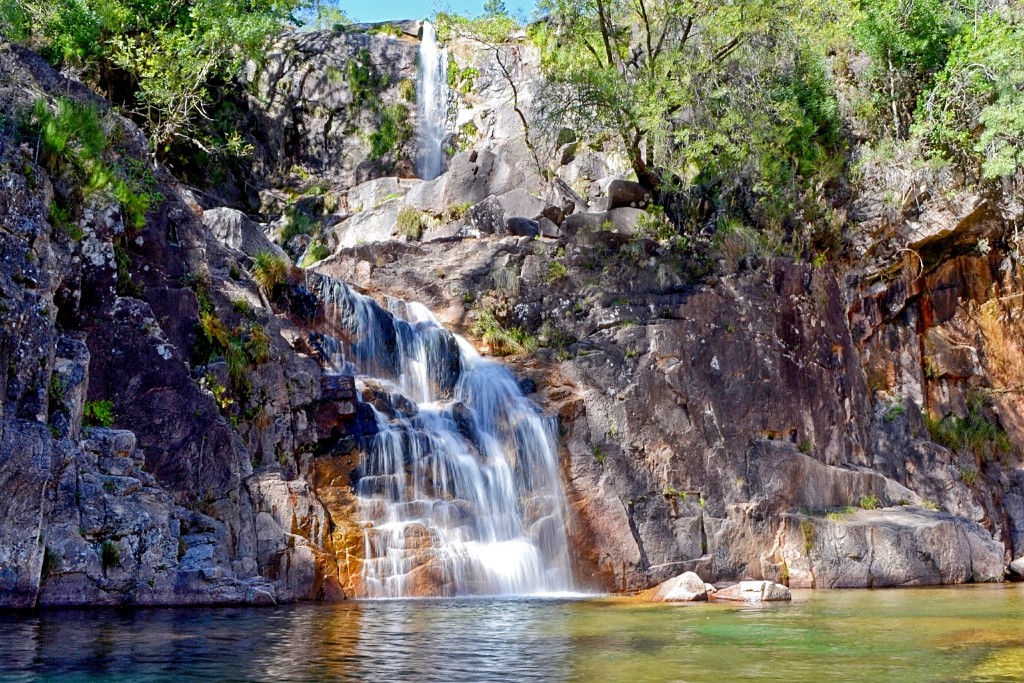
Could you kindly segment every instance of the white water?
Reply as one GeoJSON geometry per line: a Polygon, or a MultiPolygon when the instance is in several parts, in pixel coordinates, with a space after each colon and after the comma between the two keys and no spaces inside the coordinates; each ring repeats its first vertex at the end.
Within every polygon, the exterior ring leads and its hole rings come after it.
{"type": "Polygon", "coordinates": [[[418,83],[418,107],[420,123],[417,168],[420,177],[426,180],[432,180],[443,172],[444,158],[443,147],[446,134],[446,126],[448,115],[448,90],[447,79],[448,57],[447,50],[439,47],[435,27],[429,22],[424,22],[420,50],[420,67],[418,83]]]}
{"type": "Polygon", "coordinates": [[[424,305],[389,299],[389,311],[336,280],[323,278],[317,287],[327,307],[329,329],[337,338],[332,366],[339,373],[356,373],[363,400],[374,402],[377,434],[367,441],[356,487],[365,534],[364,586],[367,597],[407,597],[416,595],[531,594],[573,590],[566,527],[566,502],[559,477],[555,423],[523,394],[515,378],[502,365],[480,356],[469,343],[445,330],[424,305]]]}

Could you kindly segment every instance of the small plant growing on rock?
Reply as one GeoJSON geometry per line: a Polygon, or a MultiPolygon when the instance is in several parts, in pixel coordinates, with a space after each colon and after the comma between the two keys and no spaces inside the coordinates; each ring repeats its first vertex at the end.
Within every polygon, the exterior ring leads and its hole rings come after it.
{"type": "Polygon", "coordinates": [[[396,221],[398,233],[411,241],[415,241],[420,239],[425,227],[424,223],[425,213],[412,207],[405,206],[400,209],[396,221]]]}
{"type": "Polygon", "coordinates": [[[976,486],[980,478],[980,473],[976,468],[967,466],[961,469],[960,476],[961,481],[968,486],[972,487],[976,486]]]}
{"type": "Polygon", "coordinates": [[[804,541],[803,546],[805,554],[809,555],[814,545],[816,533],[814,522],[806,519],[801,522],[800,527],[801,533],[804,541]]]}
{"type": "Polygon", "coordinates": [[[276,288],[286,282],[289,269],[289,265],[284,259],[269,252],[261,252],[255,255],[252,271],[252,276],[255,282],[269,295],[276,288]]]}
{"type": "Polygon", "coordinates": [[[306,268],[330,256],[330,252],[326,245],[319,239],[315,239],[310,244],[303,257],[299,267],[306,268]]]}
{"type": "Polygon", "coordinates": [[[114,418],[114,408],[112,400],[99,400],[95,401],[87,401],[84,407],[83,416],[83,422],[85,426],[94,427],[109,427],[113,424],[114,418]]]}
{"type": "Polygon", "coordinates": [[[104,574],[110,569],[121,566],[121,560],[119,551],[116,545],[111,540],[105,540],[101,547],[100,556],[102,569],[104,574]]]}
{"type": "Polygon", "coordinates": [[[874,510],[880,508],[880,500],[873,494],[865,494],[859,499],[859,504],[862,509],[869,510],[874,510]]]}
{"type": "Polygon", "coordinates": [[[49,546],[44,547],[44,555],[41,570],[41,580],[44,581],[54,574],[59,569],[60,563],[60,558],[53,552],[49,546]]]}
{"type": "Polygon", "coordinates": [[[606,456],[600,446],[593,446],[593,452],[594,456],[598,463],[603,467],[606,460],[606,456]]]}
{"type": "Polygon", "coordinates": [[[556,260],[549,263],[547,271],[546,279],[549,284],[553,284],[567,276],[567,267],[561,262],[556,260]]]}

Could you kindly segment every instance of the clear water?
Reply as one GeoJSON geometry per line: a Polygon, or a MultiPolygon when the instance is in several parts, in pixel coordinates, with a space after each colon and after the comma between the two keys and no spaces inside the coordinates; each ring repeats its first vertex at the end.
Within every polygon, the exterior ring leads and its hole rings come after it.
{"type": "Polygon", "coordinates": [[[797,592],[793,603],[754,608],[708,605],[643,605],[608,599],[484,599],[361,601],[333,605],[311,604],[274,608],[51,611],[27,614],[0,613],[0,680],[121,681],[191,680],[358,681],[724,681],[1024,681],[1024,587],[1019,584],[940,589],[797,592]]]}

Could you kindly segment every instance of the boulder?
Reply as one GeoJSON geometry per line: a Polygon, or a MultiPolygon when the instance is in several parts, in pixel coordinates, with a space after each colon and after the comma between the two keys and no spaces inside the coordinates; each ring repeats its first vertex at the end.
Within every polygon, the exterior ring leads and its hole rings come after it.
{"type": "Polygon", "coordinates": [[[343,248],[350,248],[365,243],[385,242],[391,240],[396,233],[398,215],[402,207],[401,199],[387,201],[373,209],[355,214],[342,222],[333,229],[333,235],[338,245],[343,248]]]}
{"type": "Polygon", "coordinates": [[[494,197],[490,197],[485,200],[471,207],[467,212],[466,217],[472,227],[483,234],[501,234],[505,229],[505,212],[500,202],[494,197]]]}
{"type": "Polygon", "coordinates": [[[505,225],[505,229],[509,234],[518,236],[537,237],[540,232],[539,222],[519,216],[508,218],[505,225]]]}
{"type": "Polygon", "coordinates": [[[623,208],[643,209],[651,203],[652,195],[646,188],[639,183],[620,179],[615,179],[609,184],[607,193],[610,209],[623,208]]]}
{"type": "Polygon", "coordinates": [[[414,187],[423,181],[411,180],[394,177],[382,177],[365,182],[355,186],[348,190],[347,197],[348,210],[352,213],[358,213],[376,208],[386,201],[404,196],[414,187]]]}
{"type": "Polygon", "coordinates": [[[530,219],[535,219],[543,215],[548,206],[546,202],[531,195],[525,189],[517,188],[496,198],[507,216],[521,216],[530,219]]]}
{"type": "Polygon", "coordinates": [[[756,603],[779,601],[788,601],[792,599],[790,589],[783,585],[767,581],[742,581],[737,584],[718,590],[713,596],[715,600],[735,602],[756,603]]]}
{"type": "Polygon", "coordinates": [[[1024,556],[1016,559],[1009,563],[1008,567],[1011,572],[1019,577],[1024,578],[1024,556]]]}
{"type": "Polygon", "coordinates": [[[271,252],[281,257],[288,258],[283,250],[268,239],[261,227],[242,212],[235,209],[223,207],[204,211],[202,217],[203,222],[213,237],[223,245],[252,257],[261,252],[271,252]]]}
{"type": "Polygon", "coordinates": [[[549,238],[559,238],[562,234],[561,230],[557,224],[548,218],[542,216],[538,221],[539,232],[541,236],[549,238]]]}
{"type": "Polygon", "coordinates": [[[902,587],[1000,581],[1004,574],[1004,548],[978,523],[943,512],[931,511],[913,505],[874,510],[858,510],[837,516],[826,517],[786,514],[781,554],[788,569],[790,586],[798,587],[837,588],[856,587],[902,587]]]}
{"type": "Polygon", "coordinates": [[[435,179],[418,185],[411,189],[405,198],[407,205],[438,216],[450,207],[469,203],[474,204],[479,203],[492,196],[501,196],[519,187],[524,181],[523,171],[509,165],[492,152],[485,151],[461,153],[452,158],[447,172],[435,179]]]}
{"type": "Polygon", "coordinates": [[[654,602],[695,602],[708,600],[708,593],[706,585],[702,579],[694,572],[687,572],[666,581],[648,592],[647,599],[654,602]]]}

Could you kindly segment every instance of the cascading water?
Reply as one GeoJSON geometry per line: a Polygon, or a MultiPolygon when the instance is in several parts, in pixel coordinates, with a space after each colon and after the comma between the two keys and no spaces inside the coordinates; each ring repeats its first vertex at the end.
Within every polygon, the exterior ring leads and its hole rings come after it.
{"type": "Polygon", "coordinates": [[[422,179],[431,180],[439,176],[443,171],[444,160],[443,146],[446,135],[446,126],[448,115],[448,93],[447,76],[448,58],[447,51],[439,46],[435,27],[429,22],[424,21],[420,49],[420,66],[418,86],[419,141],[418,147],[417,170],[422,179]]]}
{"type": "Polygon", "coordinates": [[[388,299],[388,310],[339,281],[317,275],[312,285],[326,303],[330,367],[339,374],[356,374],[362,400],[373,405],[376,434],[366,439],[363,459],[354,483],[365,535],[364,590],[367,597],[445,596],[475,594],[525,594],[569,591],[573,587],[566,528],[566,503],[559,476],[554,422],[524,395],[508,369],[477,354],[470,344],[442,327],[424,305],[388,299]]]}

